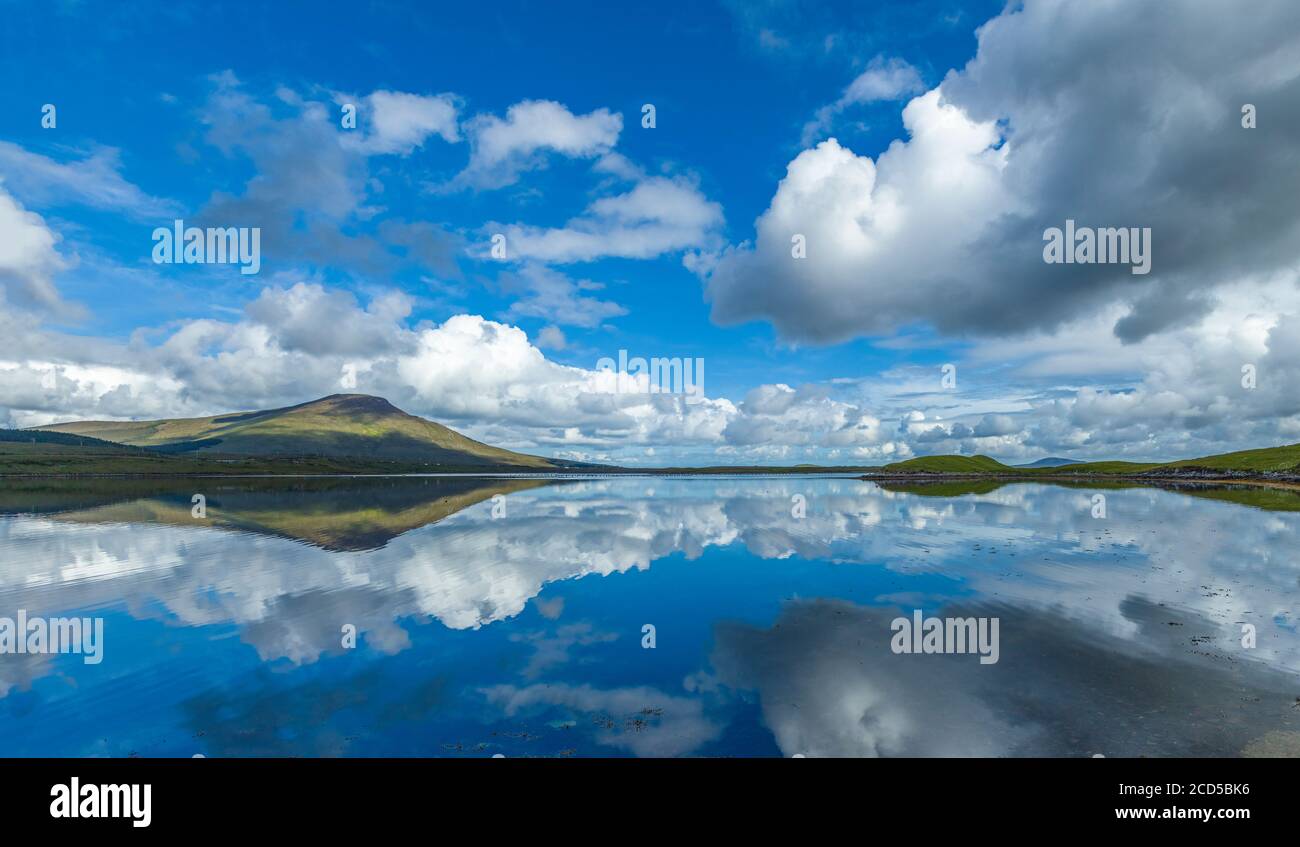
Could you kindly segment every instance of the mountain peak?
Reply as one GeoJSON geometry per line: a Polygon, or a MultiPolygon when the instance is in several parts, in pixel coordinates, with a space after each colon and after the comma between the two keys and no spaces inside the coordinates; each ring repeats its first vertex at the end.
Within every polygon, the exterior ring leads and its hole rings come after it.
{"type": "Polygon", "coordinates": [[[293,407],[296,410],[308,410],[342,414],[377,414],[382,415],[407,414],[384,398],[365,394],[340,394],[331,395],[293,407]]]}

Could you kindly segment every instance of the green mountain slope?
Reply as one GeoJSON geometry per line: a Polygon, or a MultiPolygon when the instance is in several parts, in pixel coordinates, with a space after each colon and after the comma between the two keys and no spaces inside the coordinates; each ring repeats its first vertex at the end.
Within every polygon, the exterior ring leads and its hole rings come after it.
{"type": "Polygon", "coordinates": [[[219,456],[353,458],[382,461],[457,466],[505,466],[542,469],[556,466],[550,460],[485,445],[434,422],[405,413],[382,398],[365,395],[334,395],[292,407],[203,418],[121,422],[85,421],[47,426],[39,430],[94,438],[118,444],[150,448],[163,453],[203,457],[219,456]]]}

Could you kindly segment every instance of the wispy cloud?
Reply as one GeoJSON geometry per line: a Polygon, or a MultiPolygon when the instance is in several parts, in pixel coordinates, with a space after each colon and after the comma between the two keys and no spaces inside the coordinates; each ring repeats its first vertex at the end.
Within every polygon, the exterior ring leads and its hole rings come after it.
{"type": "Polygon", "coordinates": [[[108,147],[96,147],[81,158],[63,161],[29,151],[14,143],[0,141],[0,176],[8,189],[29,204],[48,205],[81,205],[103,210],[121,212],[140,220],[169,216],[177,212],[179,205],[172,201],[151,196],[123,177],[120,150],[108,147]]]}
{"type": "Polygon", "coordinates": [[[847,86],[837,100],[820,108],[812,119],[803,127],[801,143],[806,147],[819,140],[830,130],[836,118],[852,106],[884,101],[896,101],[924,91],[925,87],[918,70],[903,59],[878,57],[847,86]]]}

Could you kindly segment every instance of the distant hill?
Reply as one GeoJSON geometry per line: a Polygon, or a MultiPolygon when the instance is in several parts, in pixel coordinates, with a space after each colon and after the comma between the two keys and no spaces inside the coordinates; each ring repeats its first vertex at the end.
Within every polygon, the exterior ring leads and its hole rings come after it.
{"type": "Polygon", "coordinates": [[[967,456],[945,455],[920,457],[886,465],[883,470],[887,472],[912,473],[979,474],[986,473],[1012,473],[1015,469],[985,455],[967,456]]]}
{"type": "Polygon", "coordinates": [[[1031,463],[1021,464],[1014,466],[1020,468],[1059,467],[1061,466],[1079,464],[1077,460],[1055,457],[1047,457],[1031,463]]]}
{"type": "MultiPolygon", "coordinates": [[[[117,473],[139,473],[172,472],[178,464],[169,457],[144,448],[130,447],[93,438],[65,433],[30,430],[0,430],[0,473],[27,474],[37,475],[104,472],[117,473]]],[[[197,470],[187,466],[184,471],[197,470]]]]}
{"type": "Polygon", "coordinates": [[[1055,463],[1064,460],[1048,459],[1025,466],[1010,466],[986,456],[956,456],[952,455],[920,457],[887,465],[879,470],[883,474],[992,475],[1008,476],[1027,475],[1114,475],[1156,477],[1192,478],[1200,476],[1229,478],[1270,476],[1291,479],[1300,478],[1300,444],[1249,450],[1170,462],[1140,462],[1112,461],[1055,463]]]}
{"type": "Polygon", "coordinates": [[[234,456],[274,459],[287,458],[347,459],[461,467],[505,467],[545,469],[559,466],[547,459],[515,452],[477,442],[442,425],[401,411],[383,398],[356,394],[341,394],[286,408],[196,418],[143,421],[84,421],[53,425],[26,431],[56,433],[145,448],[161,453],[207,458],[234,456]]]}
{"type": "Polygon", "coordinates": [[[16,430],[2,429],[0,433],[0,444],[60,445],[59,446],[92,448],[113,454],[141,455],[148,451],[138,449],[129,449],[120,444],[92,437],[62,432],[33,429],[27,430],[16,430]]]}

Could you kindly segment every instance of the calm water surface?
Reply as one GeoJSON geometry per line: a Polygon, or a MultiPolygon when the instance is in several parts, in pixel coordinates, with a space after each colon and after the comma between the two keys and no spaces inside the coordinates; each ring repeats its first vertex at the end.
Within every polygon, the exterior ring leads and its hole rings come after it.
{"type": "Polygon", "coordinates": [[[348,480],[0,482],[0,615],[103,617],[104,661],[88,666],[76,655],[0,655],[0,756],[792,756],[1191,756],[1300,755],[1300,510],[1300,497],[1289,492],[1068,488],[1026,484],[887,488],[849,478],[623,478],[570,481],[446,478],[348,480]],[[898,655],[890,650],[892,620],[920,609],[926,615],[998,618],[998,663],[982,665],[974,655],[898,655]],[[193,492],[207,496],[207,519],[190,516],[193,492]],[[1092,517],[1097,493],[1106,497],[1106,518],[1092,517]],[[357,628],[356,648],[343,647],[346,626],[357,628]],[[645,625],[654,626],[654,649],[643,646],[645,625]]]}

